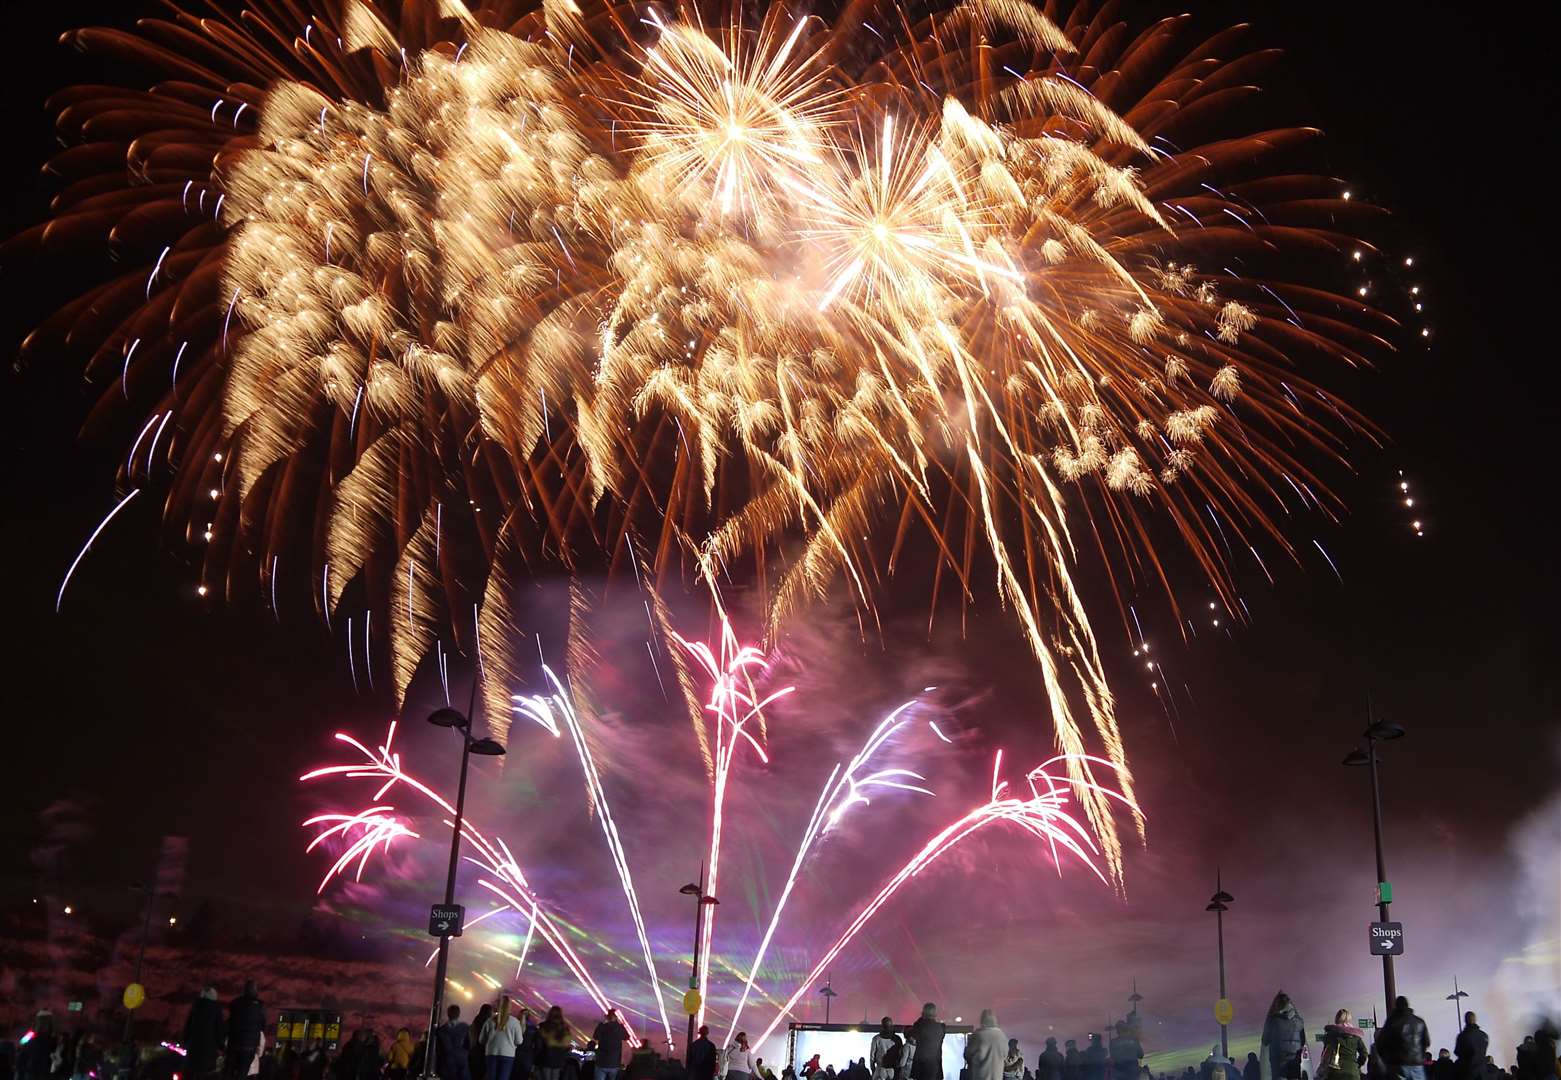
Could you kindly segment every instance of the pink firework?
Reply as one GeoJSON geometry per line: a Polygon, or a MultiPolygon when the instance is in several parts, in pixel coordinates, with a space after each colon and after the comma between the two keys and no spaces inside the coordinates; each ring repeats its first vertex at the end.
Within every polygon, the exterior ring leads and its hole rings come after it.
{"type": "MultiPolygon", "coordinates": [[[[761,741],[746,729],[750,722],[761,719],[765,708],[796,689],[789,685],[761,699],[753,686],[753,677],[768,668],[768,661],[758,647],[740,644],[726,612],[722,611],[718,656],[706,642],[691,641],[673,633],[676,642],[695,658],[712,681],[710,697],[704,708],[713,716],[715,752],[707,893],[717,895],[725,798],[731,767],[742,744],[750,745],[763,763],[769,760],[761,741]]],[[[716,905],[701,903],[699,945],[699,1025],[704,1023],[716,905]]]]}
{"type": "MultiPolygon", "coordinates": [[[[1073,855],[1104,883],[1110,883],[1095,861],[1099,848],[1086,826],[1066,811],[1073,790],[1081,782],[1057,778],[1047,770],[1054,764],[1069,762],[1068,754],[1052,758],[1025,774],[1030,793],[1028,799],[1005,794],[1009,783],[1000,780],[1002,751],[996,752],[990,799],[936,833],[880,890],[825,953],[753,1044],[761,1046],[845,947],[904,884],[965,839],[992,824],[1009,822],[1048,844],[1054,864],[1060,872],[1059,848],[1073,855]]],[[[1119,793],[1090,784],[1098,792],[1137,812],[1136,804],[1119,793]]],[[[1111,762],[1088,756],[1085,760],[1111,768],[1111,762]]]]}

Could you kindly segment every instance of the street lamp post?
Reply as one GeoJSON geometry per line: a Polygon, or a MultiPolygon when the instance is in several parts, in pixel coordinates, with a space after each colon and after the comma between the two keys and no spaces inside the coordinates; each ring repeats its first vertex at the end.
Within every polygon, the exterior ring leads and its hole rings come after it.
{"type": "MultiPolygon", "coordinates": [[[[1217,868],[1217,887],[1205,910],[1216,913],[1219,981],[1220,1001],[1226,1000],[1227,990],[1223,941],[1223,915],[1235,898],[1223,890],[1220,873],[1217,868]]],[[[1223,1060],[1229,1060],[1228,1045],[1228,1024],[1223,1021],[1220,1025],[1221,1031],[1221,1055],[1223,1060]]]]}
{"type": "MultiPolygon", "coordinates": [[[[1344,765],[1355,767],[1368,766],[1371,783],[1379,917],[1380,922],[1389,922],[1390,891],[1387,882],[1384,852],[1382,815],[1376,743],[1394,740],[1403,737],[1406,732],[1403,726],[1389,721],[1375,721],[1370,723],[1363,734],[1367,748],[1353,750],[1342,760],[1344,765]]],[[[1383,963],[1386,1010],[1391,1014],[1397,994],[1392,954],[1383,954],[1383,963]]]]}
{"type": "MultiPolygon", "coordinates": [[[[147,947],[155,894],[155,888],[137,883],[131,886],[132,891],[144,892],[145,899],[143,925],[140,938],[134,976],[132,982],[140,985],[143,972],[144,959],[147,947]]],[[[127,1044],[130,1040],[133,1026],[134,1011],[127,1008],[123,1039],[127,1044]]]]}
{"type": "Polygon", "coordinates": [[[826,973],[826,985],[817,992],[825,999],[825,1008],[826,1012],[825,1021],[826,1027],[830,1022],[830,1016],[832,1000],[839,995],[832,988],[832,976],[826,973]]]}
{"type": "Polygon", "coordinates": [[[1461,999],[1470,996],[1468,991],[1463,991],[1459,988],[1457,978],[1454,974],[1454,993],[1447,995],[1446,999],[1454,1003],[1455,1011],[1455,1032],[1461,1032],[1463,1028],[1463,1021],[1464,1011],[1461,1004],[1461,999]]]}
{"type": "MultiPolygon", "coordinates": [[[[444,901],[445,906],[453,905],[464,812],[464,805],[470,756],[475,753],[481,756],[501,756],[506,749],[491,738],[472,738],[469,717],[451,708],[443,708],[432,713],[428,719],[432,725],[456,729],[462,735],[462,752],[444,901]]],[[[448,962],[449,936],[440,936],[434,985],[433,1004],[425,1049],[423,1078],[436,1077],[436,1030],[443,1007],[448,962]]]]}
{"type": "MultiPolygon", "coordinates": [[[[704,907],[711,905],[719,905],[719,899],[705,893],[705,868],[702,862],[699,882],[686,884],[679,889],[680,894],[696,897],[694,945],[690,980],[689,984],[690,992],[696,990],[699,982],[704,907]]],[[[695,1039],[697,1010],[689,1010],[685,1060],[695,1039]]]]}

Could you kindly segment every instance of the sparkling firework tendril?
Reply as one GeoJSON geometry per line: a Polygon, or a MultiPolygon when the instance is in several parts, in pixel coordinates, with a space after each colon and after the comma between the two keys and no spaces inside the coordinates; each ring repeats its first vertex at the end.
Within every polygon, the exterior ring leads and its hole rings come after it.
{"type": "MultiPolygon", "coordinates": [[[[711,680],[711,690],[705,709],[713,717],[712,738],[715,754],[706,894],[713,895],[717,892],[726,794],[731,767],[740,748],[745,742],[766,764],[769,760],[762,743],[747,730],[747,724],[756,720],[763,724],[763,709],[795,691],[793,686],[786,686],[762,698],[753,690],[752,677],[768,667],[768,661],[757,647],[740,643],[725,611],[720,612],[719,656],[706,642],[692,641],[674,633],[674,640],[696,660],[711,680]]],[[[704,1024],[716,905],[700,903],[699,985],[700,1005],[697,1023],[704,1024]]]]}
{"type": "MultiPolygon", "coordinates": [[[[1048,844],[1054,865],[1061,874],[1058,848],[1075,857],[1106,885],[1110,882],[1093,857],[1101,853],[1086,824],[1071,816],[1065,808],[1077,783],[1069,777],[1057,777],[1047,770],[1055,764],[1067,765],[1060,755],[1032,769],[1025,777],[1030,793],[1028,799],[1005,794],[1009,782],[1000,780],[1002,752],[995,754],[991,799],[935,834],[876,894],[828,949],[753,1044],[762,1045],[842,951],[900,887],[968,837],[992,824],[1010,823],[1048,844]]],[[[1137,812],[1137,808],[1120,793],[1101,787],[1100,794],[1137,812]]],[[[1094,763],[1110,769],[1110,762],[1097,758],[1094,763]]]]}
{"type": "MultiPolygon", "coordinates": [[[[1361,421],[1305,374],[1319,361],[1362,364],[1392,322],[1330,283],[1374,211],[1330,178],[1288,171],[1312,129],[1218,132],[1267,54],[1243,51],[1234,30],[1188,45],[1182,16],[1131,34],[1111,8],[1072,10],[1059,24],[1027,0],[938,0],[911,13],[884,0],[848,5],[834,22],[784,5],[685,4],[665,18],[613,0],[342,0],[236,2],[67,36],[79,48],[143,62],[169,76],[150,92],[79,86],[53,101],[67,148],[49,166],[65,185],[49,222],[8,242],[2,254],[21,260],[107,243],[123,272],[45,320],[23,355],[83,357],[105,392],[95,420],[124,410],[174,467],[163,513],[202,556],[201,590],[295,592],[327,618],[345,602],[363,612],[364,672],[386,671],[397,703],[428,655],[475,654],[495,735],[509,723],[516,587],[538,569],[614,573],[640,544],[652,597],[672,578],[733,576],[761,585],[770,640],[787,620],[843,583],[862,613],[914,537],[936,556],[929,607],[950,587],[968,604],[987,573],[1037,661],[1057,750],[1119,888],[1122,847],[1089,750],[1098,750],[1130,801],[1133,786],[1103,659],[1074,578],[1081,558],[1097,556],[1118,596],[1182,576],[1166,538],[1187,551],[1230,618],[1241,618],[1233,559],[1262,545],[1302,558],[1278,524],[1297,508],[1334,515],[1339,505],[1306,460],[1337,457],[1361,421]]],[[[152,484],[133,442],[121,483],[152,484]]]]}
{"type": "MultiPolygon", "coordinates": [[[[480,877],[477,883],[506,907],[528,919],[527,943],[533,930],[540,933],[597,1006],[605,1012],[611,1004],[549,913],[532,891],[523,872],[501,837],[490,840],[468,820],[462,819],[462,836],[478,854],[464,858],[493,878],[480,877]]],[[[392,721],[383,743],[371,749],[349,734],[336,732],[335,740],[353,748],[361,756],[359,761],[319,766],[299,777],[304,782],[338,776],[350,779],[368,779],[379,783],[372,800],[376,803],[398,783],[414,791],[451,818],[444,823],[453,829],[454,806],[447,799],[403,768],[400,753],[392,749],[397,723],[392,721]]],[[[374,848],[364,845],[369,836],[384,836],[381,847],[388,851],[390,839],[415,835],[389,818],[390,808],[371,807],[354,815],[330,814],[313,817],[305,825],[329,825],[309,843],[310,851],[331,835],[348,833],[347,825],[364,821],[369,832],[348,847],[360,857],[358,874],[374,848]]],[[[321,891],[350,864],[350,858],[340,857],[321,883],[321,891]]],[[[630,1030],[631,1040],[638,1040],[630,1030]]]]}
{"type": "Polygon", "coordinates": [[[543,673],[555,690],[550,696],[514,695],[515,710],[558,737],[559,731],[555,715],[562,718],[564,727],[568,730],[585,774],[592,801],[628,904],[667,1043],[671,1045],[672,1033],[649,939],[627,859],[593,755],[568,691],[549,667],[543,664],[543,673]]]}
{"type": "Polygon", "coordinates": [[[786,905],[808,855],[817,841],[836,825],[853,805],[870,803],[867,793],[876,788],[910,791],[933,796],[931,790],[909,782],[925,780],[920,774],[901,768],[881,769],[859,777],[857,773],[889,739],[907,723],[900,716],[916,703],[912,701],[901,705],[879,723],[864,745],[848,763],[837,763],[822,789],[787,878],[744,983],[743,990],[733,1014],[723,1046],[730,1044],[786,905]]]}

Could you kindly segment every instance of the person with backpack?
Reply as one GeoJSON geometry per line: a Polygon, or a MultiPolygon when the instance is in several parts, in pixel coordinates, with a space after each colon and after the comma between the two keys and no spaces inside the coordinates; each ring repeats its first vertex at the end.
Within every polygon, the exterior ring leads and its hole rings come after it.
{"type": "Polygon", "coordinates": [[[872,1071],[872,1080],[896,1080],[901,1066],[903,1051],[903,1041],[894,1029],[894,1025],[890,1017],[884,1016],[881,1021],[880,1029],[874,1036],[870,1045],[869,1061],[872,1071]]]}
{"type": "Polygon", "coordinates": [[[1304,1022],[1287,994],[1279,990],[1272,1002],[1262,1028],[1260,1063],[1264,1070],[1263,1080],[1299,1080],[1301,1072],[1301,1052],[1307,1044],[1304,1022]]]}
{"type": "Polygon", "coordinates": [[[1319,1080],[1360,1080],[1362,1066],[1366,1064],[1368,1058],[1363,1031],[1354,1025],[1352,1016],[1347,1009],[1339,1009],[1333,1023],[1325,1026],[1319,1080]]]}

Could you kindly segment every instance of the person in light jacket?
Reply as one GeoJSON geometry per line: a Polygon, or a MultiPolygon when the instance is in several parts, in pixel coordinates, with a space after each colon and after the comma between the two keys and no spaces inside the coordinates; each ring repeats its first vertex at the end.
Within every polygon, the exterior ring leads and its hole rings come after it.
{"type": "Polygon", "coordinates": [[[964,1057],[969,1070],[969,1080],[1003,1080],[1003,1071],[1007,1049],[1007,1038],[998,1026],[992,1008],[982,1009],[979,1028],[968,1036],[964,1057]]]}
{"type": "Polygon", "coordinates": [[[733,1045],[726,1050],[724,1061],[724,1074],[727,1080],[753,1080],[755,1072],[753,1053],[749,1046],[746,1032],[738,1032],[733,1045]]]}
{"type": "Polygon", "coordinates": [[[891,1017],[884,1016],[881,1021],[880,1029],[874,1036],[870,1045],[869,1063],[872,1069],[872,1080],[894,1080],[902,1065],[904,1047],[900,1037],[895,1031],[891,1017]]]}

